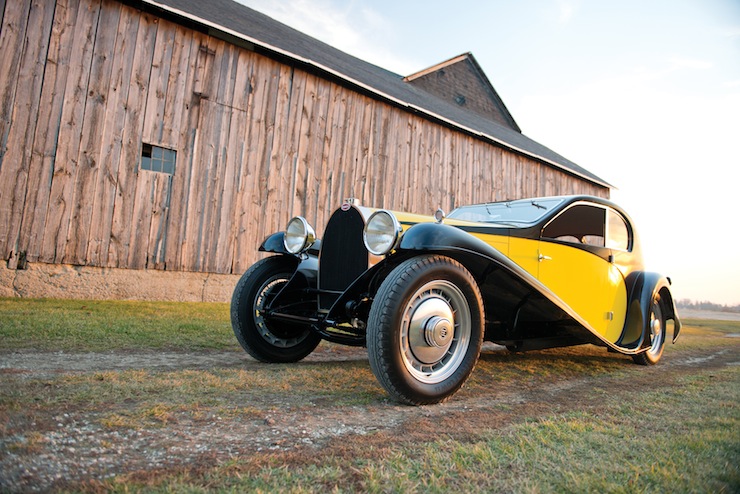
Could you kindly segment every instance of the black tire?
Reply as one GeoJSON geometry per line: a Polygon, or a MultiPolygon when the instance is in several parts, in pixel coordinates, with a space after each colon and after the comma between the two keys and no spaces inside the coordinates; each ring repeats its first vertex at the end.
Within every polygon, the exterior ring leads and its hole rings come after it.
{"type": "Polygon", "coordinates": [[[478,360],[484,335],[484,312],[481,294],[473,277],[461,263],[447,257],[427,255],[406,260],[394,269],[382,283],[372,303],[368,322],[367,343],[370,366],[378,381],[395,400],[410,405],[422,405],[442,402],[460,389],[473,370],[478,360]]]}
{"type": "Polygon", "coordinates": [[[283,363],[299,361],[312,352],[320,342],[320,336],[311,330],[307,325],[269,322],[264,319],[260,312],[265,305],[292,276],[297,265],[294,259],[284,256],[273,256],[261,260],[254,264],[242,275],[235,288],[231,302],[231,322],[235,336],[246,352],[259,361],[271,363],[283,363]]]}
{"type": "Polygon", "coordinates": [[[655,296],[652,301],[650,312],[649,332],[647,336],[650,340],[650,348],[645,352],[632,356],[634,362],[640,365],[655,365],[660,359],[663,352],[666,339],[666,321],[659,296],[655,296]]]}

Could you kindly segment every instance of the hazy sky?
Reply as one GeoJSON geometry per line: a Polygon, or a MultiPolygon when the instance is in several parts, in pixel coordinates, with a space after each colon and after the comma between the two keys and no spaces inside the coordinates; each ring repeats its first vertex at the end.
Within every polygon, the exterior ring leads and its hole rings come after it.
{"type": "Polygon", "coordinates": [[[611,198],[630,212],[642,240],[648,269],[672,277],[675,297],[740,305],[740,62],[740,0],[521,0],[458,1],[320,0],[238,0],[251,7],[357,57],[405,76],[465,52],[472,52],[522,130],[527,135],[616,186],[611,198]]]}

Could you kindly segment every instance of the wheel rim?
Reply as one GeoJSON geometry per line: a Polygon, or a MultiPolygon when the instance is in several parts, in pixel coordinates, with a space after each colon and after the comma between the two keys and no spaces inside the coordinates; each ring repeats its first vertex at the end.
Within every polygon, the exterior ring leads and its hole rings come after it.
{"type": "Polygon", "coordinates": [[[406,368],[415,379],[426,384],[434,384],[439,383],[450,377],[460,366],[466,355],[471,336],[471,313],[465,296],[457,286],[445,280],[435,280],[424,285],[414,293],[405,307],[401,323],[400,340],[402,360],[406,368]]]}
{"type": "Polygon", "coordinates": [[[647,352],[653,359],[660,355],[662,349],[664,336],[663,325],[664,327],[662,312],[659,303],[654,303],[651,310],[650,330],[651,346],[647,352]]]}
{"type": "Polygon", "coordinates": [[[281,274],[272,277],[265,281],[260,288],[254,301],[253,308],[254,319],[255,325],[261,337],[275,347],[288,348],[296,345],[302,342],[309,335],[309,331],[300,332],[297,336],[287,337],[277,334],[269,327],[267,322],[264,317],[265,313],[265,308],[280,290],[283,284],[288,282],[289,278],[281,274]]]}

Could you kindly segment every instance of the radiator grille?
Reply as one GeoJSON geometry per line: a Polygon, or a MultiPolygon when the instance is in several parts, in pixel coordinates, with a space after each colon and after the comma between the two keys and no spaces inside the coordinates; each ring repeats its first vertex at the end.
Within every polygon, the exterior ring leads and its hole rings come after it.
{"type": "MultiPolygon", "coordinates": [[[[368,269],[368,252],[364,245],[363,238],[364,220],[360,212],[355,207],[350,207],[347,211],[337,210],[330,219],[323,235],[319,260],[319,277],[318,282],[320,290],[326,290],[342,292],[361,274],[368,269]]],[[[328,310],[338,297],[338,294],[330,294],[322,293],[319,297],[319,305],[321,309],[328,310]]]]}

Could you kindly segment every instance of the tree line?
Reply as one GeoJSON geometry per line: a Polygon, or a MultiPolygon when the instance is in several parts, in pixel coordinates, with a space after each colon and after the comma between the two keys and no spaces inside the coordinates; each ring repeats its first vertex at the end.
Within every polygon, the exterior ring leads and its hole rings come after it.
{"type": "Polygon", "coordinates": [[[724,312],[729,312],[740,313],[740,305],[734,305],[734,306],[719,304],[707,301],[694,301],[690,299],[678,299],[676,302],[677,307],[684,309],[700,310],[724,312]]]}

